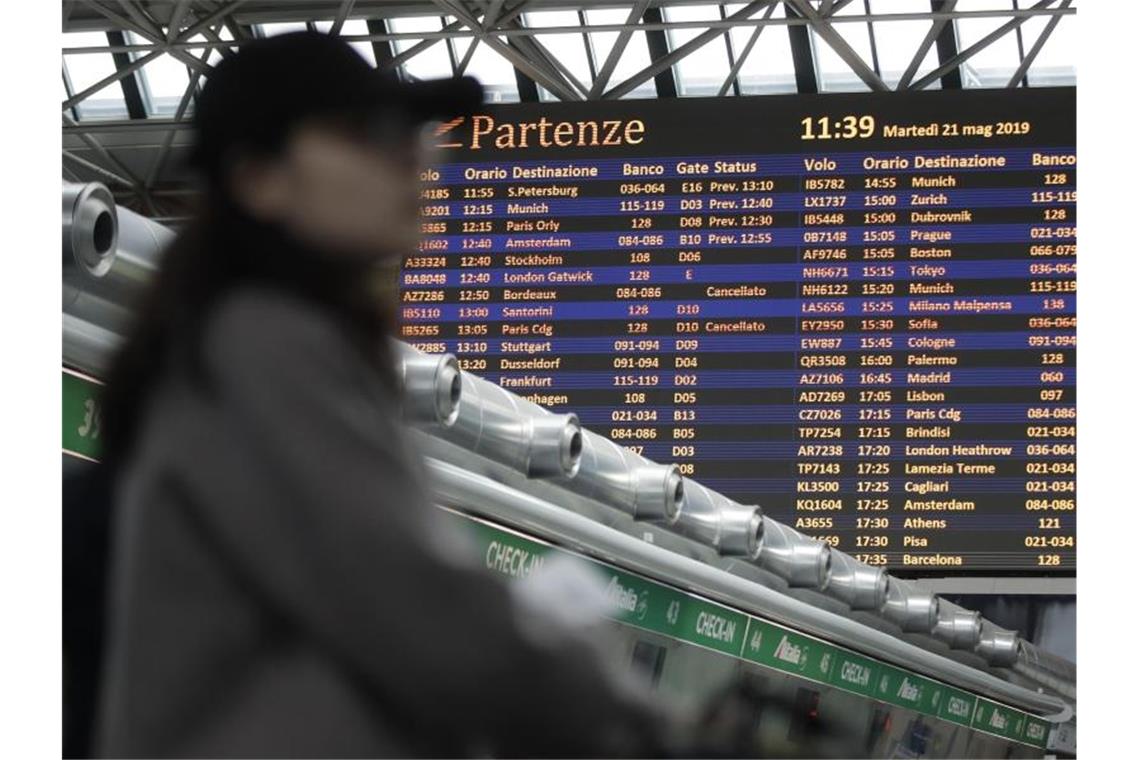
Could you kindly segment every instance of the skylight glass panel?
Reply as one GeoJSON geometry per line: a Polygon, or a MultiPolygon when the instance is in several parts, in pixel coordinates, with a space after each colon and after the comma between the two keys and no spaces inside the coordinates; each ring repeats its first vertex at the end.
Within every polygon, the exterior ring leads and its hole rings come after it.
{"type": "MultiPolygon", "coordinates": [[[[1010,30],[962,62],[960,67],[963,88],[990,88],[1006,86],[1020,64],[1016,32],[1010,30]]],[[[964,51],[1010,20],[1009,16],[956,19],[955,23],[959,51],[964,51]]],[[[995,0],[959,0],[955,10],[962,11],[995,10],[995,0]]],[[[1002,10],[1012,10],[1012,0],[1000,5],[1002,10]]]]}
{"type": "Polygon", "coordinates": [[[308,26],[303,22],[282,22],[278,23],[270,23],[262,24],[257,26],[262,37],[271,37],[293,32],[306,31],[308,26]]]}
{"type": "MultiPolygon", "coordinates": [[[[63,56],[73,94],[79,94],[115,72],[116,67],[111,53],[76,53],[63,56]]],[[[112,82],[83,100],[76,106],[79,119],[111,119],[126,118],[128,114],[120,82],[112,82]]],[[[64,34],[64,48],[108,46],[108,38],[104,32],[69,32],[64,34]]]]}
{"type": "MultiPolygon", "coordinates": [[[[724,35],[718,35],[684,57],[674,65],[678,83],[678,94],[684,96],[712,96],[717,94],[731,68],[724,35]]],[[[665,21],[672,22],[721,21],[718,6],[681,6],[663,9],[665,21]]],[[[667,37],[670,50],[675,50],[706,31],[700,28],[668,29],[667,37]]]]}
{"type": "MultiPolygon", "coordinates": [[[[1030,65],[1027,74],[1030,86],[1068,86],[1076,84],[1076,55],[1078,44],[1076,37],[1076,15],[1067,15],[1062,17],[1030,65]]],[[[1024,43],[1026,54],[1031,49],[1049,22],[1049,16],[1033,16],[1022,25],[1024,43]]]]}
{"type": "MultiPolygon", "coordinates": [[[[742,94],[764,94],[795,93],[797,89],[788,31],[783,24],[774,24],[764,28],[741,66],[738,76],[742,94]]],[[[734,52],[738,58],[742,55],[755,30],[754,25],[734,26],[730,31],[734,52]]],[[[745,4],[728,4],[725,13],[730,16],[742,8],[745,4]]],[[[784,6],[779,4],[770,19],[784,18],[784,6]]]]}
{"type": "MultiPolygon", "coordinates": [[[[811,29],[811,37],[816,59],[816,66],[822,91],[866,91],[870,89],[869,85],[860,78],[851,67],[830,44],[811,29]]],[[[833,23],[832,27],[869,69],[873,69],[873,60],[868,26],[864,21],[833,23]]],[[[855,0],[839,10],[835,17],[865,15],[865,9],[861,0],[855,0]]]]}
{"type": "MultiPolygon", "coordinates": [[[[487,102],[519,102],[518,86],[514,66],[485,42],[480,42],[476,47],[465,73],[478,79],[485,89],[487,102]]],[[[499,37],[501,43],[506,44],[506,39],[499,37]]]]}
{"type": "MultiPolygon", "coordinates": [[[[588,89],[592,81],[584,36],[580,31],[548,34],[537,34],[534,39],[542,45],[588,89]]],[[[539,29],[549,27],[580,27],[577,11],[545,11],[524,14],[524,21],[527,27],[539,29]]],[[[540,99],[546,101],[559,99],[539,84],[540,99]]]]}
{"type": "MultiPolygon", "coordinates": [[[[403,69],[415,79],[434,79],[452,77],[453,73],[451,62],[445,41],[441,40],[402,63],[403,69]]],[[[391,32],[398,34],[420,34],[430,32],[439,32],[442,28],[442,23],[439,17],[390,18],[387,23],[391,32]]],[[[402,53],[419,43],[421,39],[407,38],[394,40],[396,54],[402,53]]]]}
{"type": "MultiPolygon", "coordinates": [[[[201,34],[198,34],[187,41],[192,44],[200,44],[204,47],[197,47],[185,48],[186,52],[195,57],[200,59],[205,52],[209,49],[209,54],[206,62],[211,66],[218,64],[223,58],[222,48],[210,46],[214,43],[201,34]]],[[[227,30],[223,30],[219,35],[220,38],[227,41],[232,39],[227,30]]]]}
{"type": "Polygon", "coordinates": [[[1012,0],[959,0],[955,7],[955,11],[966,12],[995,11],[1009,11],[1013,9],[1012,0]]]}
{"type": "MultiPolygon", "coordinates": [[[[607,91],[648,67],[651,62],[648,49],[648,45],[644,32],[636,30],[630,37],[605,87],[607,91]]],[[[597,66],[600,70],[619,36],[617,31],[589,32],[597,66]]],[[[630,8],[611,9],[587,10],[586,14],[588,25],[602,25],[623,24],[628,20],[630,8]]],[[[651,76],[623,98],[655,98],[657,93],[654,80],[651,76]]]]}
{"type": "MultiPolygon", "coordinates": [[[[142,92],[149,116],[172,116],[176,111],[179,103],[189,84],[190,79],[187,64],[168,54],[163,54],[149,61],[136,73],[142,92]]],[[[131,45],[143,45],[149,42],[130,31],[127,38],[131,45]]],[[[133,54],[134,59],[149,53],[140,51],[133,54]]]]}
{"type": "MultiPolygon", "coordinates": [[[[341,28],[340,35],[344,37],[365,36],[371,34],[365,19],[346,19],[341,28]]],[[[371,66],[376,67],[375,52],[371,42],[363,41],[350,41],[349,43],[371,66]]],[[[314,22],[314,27],[319,33],[330,34],[334,22],[331,20],[314,22]]]]}
{"type": "MultiPolygon", "coordinates": [[[[887,85],[893,88],[897,87],[902,75],[910,65],[921,44],[932,27],[932,22],[927,20],[902,20],[898,21],[875,21],[873,30],[882,77],[887,85]]],[[[875,15],[910,12],[914,7],[912,0],[871,0],[871,10],[875,15]]],[[[936,68],[938,64],[937,46],[932,42],[911,80],[915,81],[936,68]]],[[[940,89],[941,79],[936,79],[926,89],[940,89]]]]}
{"type": "MultiPolygon", "coordinates": [[[[348,37],[351,36],[365,36],[370,34],[366,20],[362,19],[351,19],[345,21],[341,29],[341,35],[348,37]]],[[[361,41],[355,41],[349,43],[371,66],[376,67],[375,51],[371,42],[361,41]]]]}

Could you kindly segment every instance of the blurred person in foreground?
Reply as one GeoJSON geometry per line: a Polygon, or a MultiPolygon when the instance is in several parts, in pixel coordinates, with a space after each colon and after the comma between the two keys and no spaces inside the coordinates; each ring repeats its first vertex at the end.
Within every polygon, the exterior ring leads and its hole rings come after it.
{"type": "Polygon", "coordinates": [[[637,693],[603,669],[579,637],[558,640],[557,651],[530,633],[507,586],[450,557],[445,529],[425,495],[422,471],[398,421],[398,394],[387,336],[395,307],[376,287],[380,273],[418,245],[423,123],[475,109],[483,94],[473,79],[404,84],[375,72],[344,41],[301,32],[249,43],[214,69],[197,105],[194,163],[206,180],[202,212],[172,246],[109,378],[104,404],[106,459],[115,483],[114,549],[98,750],[109,756],[159,756],[624,755],[660,754],[661,714],[637,693]]]}

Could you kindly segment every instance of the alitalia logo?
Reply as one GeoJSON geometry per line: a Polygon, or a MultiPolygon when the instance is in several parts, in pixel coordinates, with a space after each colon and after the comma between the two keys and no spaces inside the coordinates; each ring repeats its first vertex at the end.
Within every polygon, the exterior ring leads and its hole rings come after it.
{"type": "Polygon", "coordinates": [[[992,712],[989,724],[992,728],[999,730],[1006,730],[1008,721],[1006,717],[996,709],[992,712]]]}
{"type": "Polygon", "coordinates": [[[898,698],[911,702],[917,701],[919,697],[919,688],[914,684],[910,682],[905,676],[897,692],[898,698]]]}
{"type": "Polygon", "coordinates": [[[947,711],[953,716],[961,718],[968,718],[970,713],[968,701],[958,697],[951,696],[948,700],[947,705],[947,711]]]}
{"type": "Polygon", "coordinates": [[[1045,736],[1045,725],[1037,723],[1032,723],[1028,725],[1027,734],[1028,738],[1036,740],[1042,740],[1045,736]]]}
{"type": "Polygon", "coordinates": [[[801,646],[791,643],[785,634],[781,639],[776,648],[774,655],[777,659],[799,666],[803,663],[804,653],[801,646]]]}
{"type": "Polygon", "coordinates": [[[632,612],[636,610],[638,602],[638,594],[633,590],[625,587],[620,584],[617,577],[612,577],[607,587],[606,596],[609,603],[614,607],[627,612],[632,612]]]}

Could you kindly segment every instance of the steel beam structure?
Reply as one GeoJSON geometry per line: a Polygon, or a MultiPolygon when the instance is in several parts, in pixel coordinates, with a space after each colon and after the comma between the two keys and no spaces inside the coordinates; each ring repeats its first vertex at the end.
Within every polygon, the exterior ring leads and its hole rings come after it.
{"type": "Polygon", "coordinates": [[[785,26],[790,36],[788,70],[794,70],[799,92],[819,92],[821,85],[816,69],[815,45],[829,45],[867,90],[887,90],[877,63],[883,44],[874,36],[877,26],[894,21],[924,21],[930,24],[896,89],[922,89],[940,80],[944,88],[961,87],[960,67],[979,51],[1033,17],[1048,21],[1038,39],[1027,45],[1008,81],[1011,87],[1022,83],[1061,19],[1076,12],[1074,0],[1009,1],[1009,9],[959,11],[954,0],[932,0],[928,10],[918,3],[904,12],[874,13],[872,4],[850,0],[760,0],[733,11],[713,0],[629,0],[599,5],[626,10],[624,23],[592,23],[585,9],[595,5],[568,0],[160,0],[62,0],[64,31],[101,31],[111,33],[106,45],[64,46],[64,65],[78,55],[112,54],[116,71],[80,92],[70,91],[62,105],[69,172],[97,174],[75,158],[114,174],[141,202],[148,191],[185,183],[168,159],[178,132],[186,129],[199,82],[209,76],[211,55],[216,49],[225,56],[260,33],[260,25],[278,22],[326,23],[347,41],[371,44],[378,66],[404,74],[405,64],[445,41],[456,73],[470,73],[475,52],[481,45],[505,59],[515,70],[520,100],[538,100],[538,85],[560,100],[624,97],[653,77],[659,97],[673,97],[679,92],[676,64],[708,42],[723,39],[729,60],[718,95],[742,94],[741,78],[765,27],[785,26]],[[172,119],[148,117],[139,94],[149,64],[166,55],[188,66],[191,82],[172,119]],[[79,104],[117,81],[122,83],[131,120],[114,121],[85,120],[79,104]],[[991,18],[999,22],[994,31],[963,51],[957,47],[955,29],[957,20],[991,18]],[[633,76],[615,84],[612,75],[631,52],[634,35],[644,35],[651,60],[633,76]],[[586,65],[578,70],[542,42],[555,36],[582,41],[586,65]],[[441,28],[426,32],[393,32],[388,19],[443,16],[441,28]],[[866,62],[845,39],[846,24],[867,25],[873,57],[866,62]],[[710,5],[719,11],[706,21],[670,21],[669,6],[710,5]],[[531,26],[527,15],[556,10],[576,11],[578,24],[531,26]],[[605,56],[598,56],[593,47],[597,33],[616,33],[617,39],[605,56]],[[145,162],[126,167],[117,152],[127,146],[145,162]],[[687,43],[670,46],[669,31],[697,31],[687,43]],[[923,61],[935,45],[940,62],[933,71],[919,72],[923,61]],[[368,33],[344,35],[347,21],[364,20],[368,33]],[[748,28],[751,34],[737,39],[728,33],[735,28],[748,28]],[[461,56],[455,53],[459,41],[467,41],[461,56]],[[397,53],[395,42],[412,43],[397,53]],[[234,39],[222,39],[221,30],[228,30],[234,39]]]}

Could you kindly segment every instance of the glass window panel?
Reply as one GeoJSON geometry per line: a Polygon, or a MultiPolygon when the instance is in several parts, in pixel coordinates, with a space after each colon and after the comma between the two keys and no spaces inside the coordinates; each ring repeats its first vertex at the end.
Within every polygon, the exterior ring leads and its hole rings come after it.
{"type": "MultiPolygon", "coordinates": [[[[930,3],[922,0],[870,0],[872,14],[898,14],[931,13],[930,3]]],[[[862,0],[853,0],[853,4],[858,6],[862,13],[862,0]]]]}
{"type": "MultiPolygon", "coordinates": [[[[436,79],[454,76],[445,40],[441,40],[404,62],[402,66],[407,73],[418,79],[436,79]]],[[[442,23],[439,17],[390,18],[387,25],[392,33],[410,33],[439,32],[442,28],[442,23]]],[[[396,54],[400,54],[419,43],[420,39],[408,38],[394,41],[396,54]]]]}
{"type": "MultiPolygon", "coordinates": [[[[138,72],[138,78],[148,114],[152,116],[170,116],[174,114],[190,80],[187,65],[169,54],[163,54],[144,65],[138,72]]],[[[129,31],[127,39],[133,45],[148,44],[147,40],[129,31]]],[[[147,54],[141,51],[134,54],[135,59],[147,54]]]]}
{"type": "MultiPolygon", "coordinates": [[[[345,21],[341,29],[341,34],[345,36],[364,36],[370,33],[366,20],[362,19],[350,19],[345,21]]],[[[371,66],[376,67],[375,51],[371,42],[357,41],[349,43],[371,66]]]]}
{"type": "MultiPolygon", "coordinates": [[[[651,61],[644,32],[637,31],[632,34],[615,67],[606,87],[607,90],[631,77],[649,66],[651,61]]],[[[600,70],[613,47],[619,35],[617,31],[589,33],[594,52],[596,64],[600,70]]],[[[612,24],[624,24],[629,16],[629,8],[586,10],[587,21],[589,25],[612,24]]],[[[655,98],[657,93],[654,80],[651,76],[647,81],[641,83],[623,98],[655,98]]]]}
{"type": "MultiPolygon", "coordinates": [[[[513,65],[483,41],[476,46],[465,74],[476,77],[484,85],[487,102],[519,102],[518,86],[513,65]]],[[[497,38],[505,44],[506,39],[497,38]]]]}
{"type": "MultiPolygon", "coordinates": [[[[345,37],[358,36],[364,36],[370,33],[365,19],[346,19],[341,28],[340,34],[345,37]]],[[[353,41],[349,43],[371,66],[376,67],[375,52],[370,42],[353,41]]],[[[326,34],[330,33],[334,22],[331,20],[314,22],[314,26],[318,32],[326,34]]]]}
{"type": "MultiPolygon", "coordinates": [[[[960,66],[963,88],[1005,87],[1020,63],[1016,33],[1010,31],[966,59],[960,66]]],[[[956,19],[955,24],[959,50],[964,51],[1000,26],[1009,21],[1008,17],[991,17],[956,19]]],[[[959,0],[955,10],[962,11],[1001,10],[1012,10],[1012,0],[1000,4],[992,0],[959,0]]]]}
{"type": "MultiPolygon", "coordinates": [[[[583,86],[588,90],[592,82],[587,55],[585,41],[582,34],[565,34],[536,35],[535,39],[547,49],[552,56],[558,59],[583,86]]],[[[555,100],[559,98],[540,87],[540,96],[545,100],[555,100]]]]}
{"type": "MultiPolygon", "coordinates": [[[[545,34],[536,35],[536,40],[540,43],[570,71],[588,89],[592,81],[586,47],[585,37],[579,31],[569,33],[545,34]]],[[[526,26],[533,28],[558,27],[580,27],[578,15],[576,11],[543,11],[523,14],[526,26]]],[[[540,99],[547,101],[559,99],[539,84],[540,99]]]]}
{"type": "MultiPolygon", "coordinates": [[[[711,96],[716,95],[728,74],[730,66],[725,40],[722,34],[709,41],[677,62],[674,66],[678,82],[678,94],[684,96],[711,96]]],[[[663,8],[665,20],[671,22],[721,21],[717,6],[699,6],[687,7],[663,8]]],[[[667,37],[670,50],[675,50],[707,30],[694,27],[667,31],[667,37]]]]}
{"type": "MultiPolygon", "coordinates": [[[[221,61],[223,57],[221,50],[223,48],[215,47],[211,47],[207,62],[211,66],[215,65],[221,61]]],[[[203,34],[198,34],[188,40],[189,43],[209,44],[213,44],[213,40],[208,40],[203,34]]],[[[186,52],[200,59],[206,49],[204,46],[199,48],[186,48],[186,52]]],[[[217,35],[224,40],[233,40],[228,30],[224,30],[217,35]]]]}
{"type": "Polygon", "coordinates": [[[990,11],[1007,11],[1012,9],[1012,0],[959,0],[956,5],[955,10],[965,12],[990,11]]]}
{"type": "MultiPolygon", "coordinates": [[[[881,74],[886,84],[892,88],[896,86],[931,28],[933,22],[924,20],[906,20],[902,21],[874,21],[874,35],[881,74]]],[[[871,10],[875,14],[911,12],[915,5],[909,0],[871,0],[871,10]]],[[[911,81],[917,80],[937,67],[938,61],[936,45],[932,43],[911,81]]],[[[937,79],[925,89],[940,89],[941,79],[937,79]]]]}
{"type": "MultiPolygon", "coordinates": [[[[1076,84],[1076,55],[1078,44],[1076,37],[1076,15],[1067,15],[1062,17],[1035,57],[1027,72],[1030,86],[1064,86],[1076,84]]],[[[1021,25],[1026,53],[1031,49],[1048,23],[1049,16],[1034,16],[1021,25]]]]}
{"type": "MultiPolygon", "coordinates": [[[[871,89],[852,69],[852,68],[824,39],[817,35],[813,28],[811,37],[816,59],[816,66],[822,91],[865,91],[871,89]]],[[[833,29],[838,33],[869,68],[873,69],[869,30],[866,22],[853,22],[833,23],[833,29]]],[[[865,16],[865,9],[862,2],[857,0],[841,8],[835,16],[865,16]]]]}
{"type": "Polygon", "coordinates": [[[304,22],[282,22],[278,23],[269,23],[258,25],[256,28],[260,30],[260,35],[264,37],[271,37],[292,32],[306,31],[307,27],[304,22]]]}
{"type": "MultiPolygon", "coordinates": [[[[111,53],[78,53],[64,56],[64,65],[67,69],[73,92],[77,94],[90,87],[116,71],[116,67],[111,53]]],[[[77,105],[79,119],[111,119],[126,118],[128,114],[120,82],[113,82],[88,97],[77,105]]],[[[108,46],[108,39],[105,32],[71,32],[64,34],[64,48],[108,46]]]]}
{"type": "MultiPolygon", "coordinates": [[[[765,26],[738,73],[742,94],[762,94],[795,93],[797,89],[788,31],[784,24],[765,26]]],[[[738,26],[730,30],[735,56],[741,56],[755,29],[753,26],[738,26]]],[[[784,18],[784,5],[777,5],[771,19],[784,18]]],[[[726,5],[726,13],[730,15],[742,8],[743,4],[726,5]]]]}

